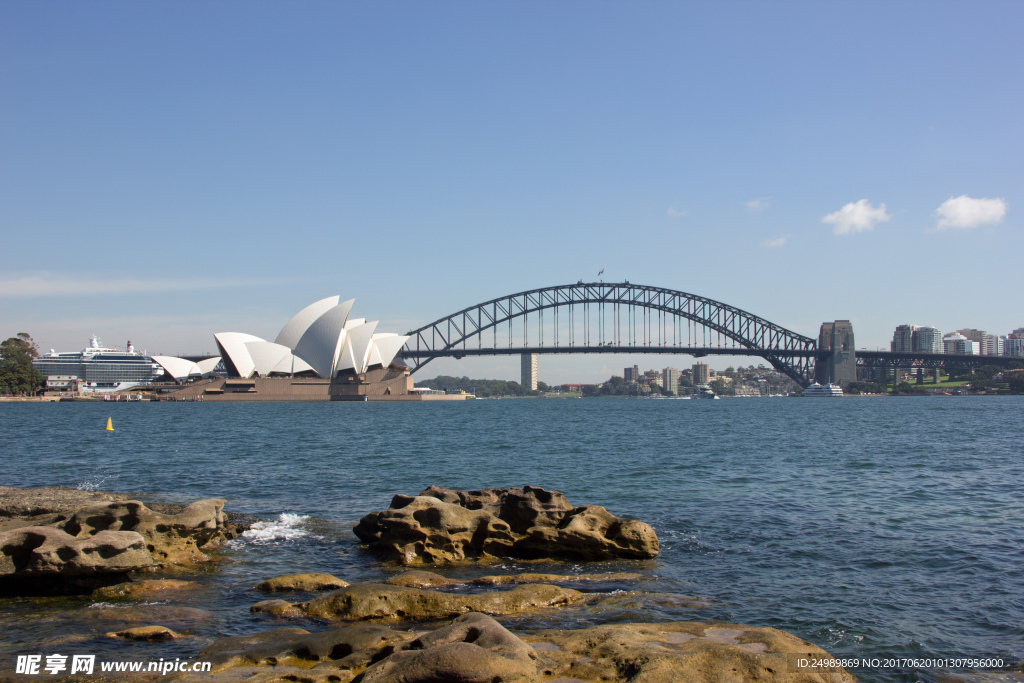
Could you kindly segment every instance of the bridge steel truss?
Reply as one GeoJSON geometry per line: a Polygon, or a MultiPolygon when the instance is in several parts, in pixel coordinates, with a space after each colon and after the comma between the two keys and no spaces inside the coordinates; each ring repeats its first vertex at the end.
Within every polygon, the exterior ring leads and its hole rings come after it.
{"type": "Polygon", "coordinates": [[[805,388],[813,381],[814,363],[818,353],[816,340],[799,334],[733,306],[685,292],[628,283],[580,283],[549,287],[517,293],[474,305],[407,333],[411,337],[400,355],[414,362],[413,373],[434,358],[531,353],[666,353],[694,355],[740,355],[761,357],[805,388]],[[522,323],[522,337],[514,333],[514,323],[522,323]]]}
{"type": "Polygon", "coordinates": [[[1015,361],[1021,361],[1021,358],[1002,356],[955,354],[942,354],[911,352],[862,351],[857,351],[857,365],[861,367],[869,367],[889,369],[910,369],[915,368],[957,370],[973,370],[989,365],[1005,368],[1015,361]]]}

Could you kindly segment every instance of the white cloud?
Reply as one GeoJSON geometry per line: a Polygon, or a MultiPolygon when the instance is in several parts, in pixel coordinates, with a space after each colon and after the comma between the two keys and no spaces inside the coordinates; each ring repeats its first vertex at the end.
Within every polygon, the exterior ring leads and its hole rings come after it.
{"type": "Polygon", "coordinates": [[[199,277],[173,279],[99,278],[38,272],[24,275],[10,275],[0,274],[0,298],[20,298],[128,293],[167,291],[182,291],[251,286],[267,283],[254,280],[244,279],[199,277]]]}
{"type": "Polygon", "coordinates": [[[886,213],[886,207],[883,202],[878,208],[871,206],[867,199],[862,199],[854,203],[848,203],[839,210],[822,218],[822,223],[830,223],[835,226],[833,230],[834,235],[840,235],[871,231],[877,222],[887,221],[892,217],[886,213]]]}
{"type": "Polygon", "coordinates": [[[939,206],[934,213],[940,217],[936,230],[963,229],[969,229],[987,225],[1000,223],[1005,216],[1007,209],[1006,202],[1002,199],[973,198],[966,195],[948,199],[939,206]]]}
{"type": "Polygon", "coordinates": [[[774,202],[773,197],[758,197],[750,200],[745,203],[748,209],[756,212],[765,210],[771,206],[774,202]]]}
{"type": "Polygon", "coordinates": [[[761,243],[761,246],[768,248],[775,248],[784,246],[787,240],[792,236],[788,234],[775,238],[766,240],[761,243]]]}
{"type": "Polygon", "coordinates": [[[667,211],[667,216],[674,218],[679,218],[687,215],[688,212],[685,210],[677,210],[671,207],[667,211]]]}

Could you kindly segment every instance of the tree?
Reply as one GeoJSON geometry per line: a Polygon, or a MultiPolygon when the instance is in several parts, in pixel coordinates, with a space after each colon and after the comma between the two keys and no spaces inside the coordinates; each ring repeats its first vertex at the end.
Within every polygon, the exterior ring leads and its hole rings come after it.
{"type": "Polygon", "coordinates": [[[21,332],[14,337],[9,338],[0,344],[0,388],[4,388],[11,393],[32,393],[45,385],[45,380],[32,364],[32,359],[40,357],[38,348],[29,334],[21,332]]]}
{"type": "Polygon", "coordinates": [[[1015,373],[1009,380],[1009,388],[1012,393],[1017,394],[1024,394],[1024,373],[1015,373]]]}

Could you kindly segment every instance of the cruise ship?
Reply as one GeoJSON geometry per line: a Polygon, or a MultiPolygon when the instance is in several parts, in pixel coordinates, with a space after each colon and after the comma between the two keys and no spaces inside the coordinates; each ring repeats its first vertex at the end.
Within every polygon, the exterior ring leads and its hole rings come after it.
{"type": "Polygon", "coordinates": [[[841,397],[844,395],[841,386],[829,383],[824,385],[815,382],[803,390],[803,396],[808,397],[841,397]]]}
{"type": "Polygon", "coordinates": [[[150,382],[164,374],[164,368],[151,357],[136,352],[130,340],[126,351],[103,346],[99,338],[94,335],[86,348],[79,352],[57,352],[53,350],[39,358],[33,360],[33,365],[44,377],[53,376],[77,377],[83,391],[115,391],[150,382]]]}

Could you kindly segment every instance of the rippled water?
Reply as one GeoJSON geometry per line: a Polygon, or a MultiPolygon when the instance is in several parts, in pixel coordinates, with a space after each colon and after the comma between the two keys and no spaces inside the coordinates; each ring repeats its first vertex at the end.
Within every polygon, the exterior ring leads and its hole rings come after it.
{"type": "MultiPolygon", "coordinates": [[[[563,491],[573,504],[591,503],[652,523],[663,544],[656,562],[607,564],[577,571],[639,570],[647,577],[638,585],[599,584],[583,607],[503,621],[517,627],[664,619],[714,619],[782,628],[843,657],[926,656],[995,656],[1019,660],[1024,654],[1024,399],[1017,397],[936,397],[693,401],[591,400],[510,400],[457,403],[211,404],[24,404],[0,406],[0,483],[15,486],[67,485],[160,495],[149,500],[187,501],[204,497],[227,497],[228,509],[277,521],[260,537],[236,543],[225,565],[194,577],[205,587],[182,603],[211,611],[165,619],[197,637],[171,645],[131,647],[193,656],[212,637],[273,627],[247,610],[261,596],[250,588],[262,578],[295,571],[329,571],[349,580],[381,579],[383,568],[356,548],[350,527],[365,513],[386,508],[393,493],[414,494],[431,484],[462,489],[532,485],[563,491]],[[116,431],[102,430],[109,415],[116,431]]],[[[115,651],[126,646],[94,638],[103,625],[65,615],[65,608],[89,604],[73,600],[17,600],[0,603],[0,627],[15,633],[0,653],[34,651],[74,631],[81,651],[115,651]]],[[[856,671],[861,680],[929,680],[930,672],[856,671]]],[[[530,571],[566,572],[565,567],[530,564],[530,571]]]]}

